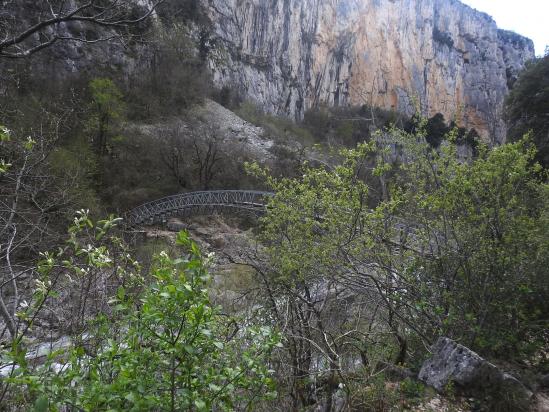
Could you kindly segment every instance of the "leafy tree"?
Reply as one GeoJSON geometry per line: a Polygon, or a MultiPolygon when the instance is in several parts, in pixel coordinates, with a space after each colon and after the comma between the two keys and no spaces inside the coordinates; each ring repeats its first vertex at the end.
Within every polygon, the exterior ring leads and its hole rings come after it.
{"type": "Polygon", "coordinates": [[[415,295],[414,306],[422,308],[416,315],[433,321],[433,334],[449,335],[480,351],[497,355],[526,356],[534,353],[545,344],[543,325],[549,309],[546,303],[549,291],[549,286],[543,268],[549,258],[545,244],[547,240],[547,228],[542,217],[549,206],[543,193],[547,190],[539,165],[534,162],[535,152],[526,139],[491,150],[482,148],[477,159],[470,164],[458,162],[453,146],[448,146],[439,154],[415,152],[414,161],[403,165],[403,178],[398,184],[398,190],[402,193],[400,214],[413,228],[413,259],[408,267],[410,285],[416,286],[406,291],[406,300],[415,295]]]}
{"type": "Polygon", "coordinates": [[[434,147],[439,147],[442,141],[448,132],[449,129],[447,125],[443,115],[440,113],[438,113],[428,120],[427,125],[427,132],[426,139],[429,144],[434,147]]]}
{"type": "Polygon", "coordinates": [[[532,131],[532,138],[538,149],[538,153],[536,158],[544,167],[549,168],[549,55],[531,63],[521,74],[518,80],[515,84],[506,102],[506,115],[509,127],[508,136],[510,141],[517,141],[527,132],[532,131]]]}
{"type": "MultiPolygon", "coordinates": [[[[545,268],[548,263],[547,188],[539,165],[534,162],[535,151],[526,140],[493,149],[480,148],[478,157],[469,163],[460,162],[453,143],[434,151],[426,141],[424,124],[413,136],[397,129],[385,132],[388,152],[394,144],[401,148],[404,161],[398,164],[388,163],[389,156],[377,156],[378,163],[371,169],[372,144],[364,144],[353,150],[341,152],[345,162],[332,169],[306,167],[298,179],[274,179],[255,167],[253,172],[263,176],[276,193],[263,220],[263,232],[271,271],[267,270],[266,297],[276,291],[294,299],[295,305],[308,305],[309,318],[296,314],[292,334],[299,341],[311,343],[309,351],[325,359],[328,369],[339,371],[338,380],[344,379],[342,371],[346,360],[361,358],[366,366],[382,345],[395,348],[380,360],[394,364],[419,361],[423,347],[418,341],[428,344],[441,335],[449,336],[485,354],[522,357],[533,355],[546,345],[549,288],[545,268]],[[373,209],[369,205],[370,187],[365,183],[364,174],[397,176],[388,181],[387,197],[373,209]],[[328,318],[337,301],[344,321],[328,318]]],[[[456,141],[460,130],[454,129],[446,138],[451,143],[456,141]]],[[[279,299],[275,293],[272,305],[276,314],[279,299]]]]}
{"type": "MultiPolygon", "coordinates": [[[[177,243],[187,251],[182,258],[172,259],[164,252],[158,256],[150,274],[150,282],[140,275],[138,263],[118,274],[126,279],[111,300],[111,315],[101,315],[91,322],[85,331],[73,336],[71,348],[50,352],[44,365],[34,366],[25,359],[27,348],[22,339],[16,339],[11,350],[2,352],[3,361],[13,361],[13,371],[5,382],[11,386],[9,402],[33,402],[38,410],[74,409],[95,411],[108,410],[156,410],[179,411],[250,410],[257,401],[274,396],[273,383],[267,365],[270,354],[280,342],[268,327],[247,324],[240,329],[235,321],[224,316],[210,302],[207,289],[208,275],[206,269],[207,260],[185,232],[178,234],[177,243]]],[[[75,251],[74,257],[84,256],[86,264],[80,265],[65,252],[48,254],[37,269],[43,274],[42,287],[37,290],[35,299],[18,317],[31,320],[47,299],[56,299],[55,284],[49,277],[60,267],[64,276],[75,276],[97,268],[107,270],[122,263],[114,260],[105,245],[89,246],[79,240],[84,232],[91,230],[100,242],[118,220],[110,219],[94,224],[84,213],[72,225],[69,249],[75,251]]]]}
{"type": "MultiPolygon", "coordinates": [[[[142,63],[133,73],[128,76],[126,93],[128,97],[129,114],[133,119],[154,118],[180,115],[193,105],[199,103],[209,94],[211,81],[205,58],[201,58],[195,51],[201,47],[200,41],[195,38],[187,26],[179,22],[156,27],[147,44],[147,48],[142,57],[142,63]]],[[[171,3],[175,7],[186,7],[180,1],[171,3]]],[[[174,19],[174,14],[169,17],[174,19]]]]}
{"type": "MultiPolygon", "coordinates": [[[[24,285],[37,274],[29,260],[36,259],[40,250],[44,247],[53,247],[60,242],[62,229],[66,226],[69,216],[80,201],[88,201],[93,205],[94,197],[81,174],[85,173],[83,164],[73,164],[67,169],[62,168],[72,156],[66,153],[65,159],[61,159],[54,147],[58,140],[58,134],[50,131],[45,119],[37,119],[38,128],[29,130],[20,128],[12,131],[4,127],[0,128],[0,283],[0,315],[6,326],[9,338],[13,338],[17,333],[17,320],[15,314],[23,296],[24,285]]],[[[48,120],[56,122],[59,128],[62,120],[54,116],[48,120]]],[[[5,328],[0,334],[0,339],[4,338],[5,328]]]]}
{"type": "Polygon", "coordinates": [[[103,155],[107,154],[107,148],[108,140],[114,136],[117,131],[119,123],[123,117],[125,109],[122,93],[111,79],[103,78],[95,78],[89,84],[92,100],[90,107],[91,111],[91,117],[89,121],[89,127],[95,135],[93,140],[96,150],[99,155],[103,155]]]}
{"type": "MultiPolygon", "coordinates": [[[[391,308],[382,301],[393,289],[388,280],[370,275],[377,283],[358,280],[354,275],[355,265],[375,268],[375,257],[372,250],[377,241],[376,234],[383,229],[382,209],[372,212],[368,206],[369,187],[359,178],[376,147],[374,142],[361,145],[355,150],[344,150],[340,153],[345,160],[332,170],[321,168],[304,167],[301,178],[274,179],[256,166],[252,166],[253,173],[263,177],[276,194],[269,205],[267,214],[262,221],[262,237],[266,246],[267,264],[260,272],[266,301],[274,319],[284,325],[287,353],[285,362],[292,367],[280,372],[287,382],[295,409],[307,407],[322,393],[327,408],[331,408],[337,391],[348,392],[352,379],[346,372],[349,365],[360,361],[371,377],[383,370],[385,363],[399,362],[399,349],[394,346],[401,335],[398,326],[398,319],[390,314],[391,308]],[[379,286],[379,295],[374,293],[379,286]]],[[[384,253],[380,242],[377,253],[384,253]]]]}

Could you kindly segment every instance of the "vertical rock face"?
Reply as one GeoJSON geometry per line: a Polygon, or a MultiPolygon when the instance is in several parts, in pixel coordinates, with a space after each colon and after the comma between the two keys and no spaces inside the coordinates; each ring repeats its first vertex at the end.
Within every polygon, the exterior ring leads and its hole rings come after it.
{"type": "Polygon", "coordinates": [[[216,46],[212,55],[211,64],[217,84],[231,86],[263,107],[266,111],[300,119],[306,110],[319,104],[334,106],[368,104],[411,114],[418,105],[424,114],[430,116],[440,111],[448,119],[456,118],[463,126],[476,128],[485,138],[502,141],[505,129],[502,119],[503,101],[508,89],[527,60],[534,57],[533,42],[516,34],[499,30],[491,18],[455,0],[202,0],[213,23],[216,46]]]}

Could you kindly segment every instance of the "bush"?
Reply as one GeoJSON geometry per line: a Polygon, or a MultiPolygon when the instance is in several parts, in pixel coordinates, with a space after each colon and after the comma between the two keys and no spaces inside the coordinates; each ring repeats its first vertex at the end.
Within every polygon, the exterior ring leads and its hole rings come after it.
{"type": "Polygon", "coordinates": [[[405,117],[393,111],[362,105],[364,106],[336,107],[332,108],[324,107],[313,108],[305,113],[303,125],[311,134],[317,142],[348,147],[353,147],[362,142],[371,140],[372,136],[372,131],[381,129],[392,126],[402,127],[407,120],[405,117]]]}
{"type": "Polygon", "coordinates": [[[284,280],[299,290],[332,282],[340,288],[339,293],[367,297],[383,306],[372,321],[379,328],[386,327],[401,347],[395,363],[406,362],[410,342],[419,339],[427,343],[440,336],[449,336],[486,355],[535,359],[547,342],[545,328],[549,305],[549,286],[545,275],[549,257],[547,224],[548,190],[539,166],[533,160],[535,152],[527,140],[490,150],[482,148],[477,158],[466,164],[459,160],[456,145],[448,144],[436,152],[425,141],[425,130],[413,136],[394,129],[387,138],[400,145],[407,160],[401,164],[391,164],[378,157],[377,164],[370,165],[371,153],[379,149],[372,143],[360,145],[357,149],[343,152],[344,162],[335,168],[305,168],[301,176],[294,179],[265,178],[275,195],[271,200],[267,214],[263,219],[263,232],[274,281],[284,280]],[[398,169],[388,187],[387,197],[372,210],[367,200],[374,194],[360,174],[366,170],[372,175],[389,177],[393,169],[398,169]]]}
{"type": "Polygon", "coordinates": [[[549,113],[549,55],[533,62],[523,71],[506,101],[506,115],[509,127],[508,134],[509,140],[513,142],[521,139],[524,134],[531,131],[533,140],[538,150],[536,158],[545,168],[549,168],[549,117],[546,113],[549,113]]]}
{"type": "Polygon", "coordinates": [[[401,381],[399,385],[400,391],[405,397],[409,399],[420,398],[424,395],[425,389],[425,385],[419,381],[411,378],[407,378],[401,381]]]}
{"type": "Polygon", "coordinates": [[[201,102],[210,92],[210,77],[205,61],[198,55],[196,50],[198,46],[191,37],[186,26],[173,24],[169,30],[157,29],[150,49],[145,52],[139,67],[129,78],[126,85],[126,92],[129,104],[129,119],[145,120],[182,114],[187,109],[193,105],[201,102]]]}
{"type": "Polygon", "coordinates": [[[251,123],[261,127],[265,130],[265,134],[279,143],[296,140],[305,145],[314,143],[314,138],[308,129],[297,124],[288,118],[266,114],[259,109],[253,103],[245,102],[240,105],[234,112],[245,120],[251,123]]]}
{"type": "MultiPolygon", "coordinates": [[[[22,335],[15,340],[11,349],[2,353],[3,360],[14,362],[13,373],[3,382],[11,386],[8,400],[14,408],[27,409],[32,403],[37,410],[58,410],[66,408],[84,410],[141,410],[198,411],[248,409],[258,401],[275,395],[267,366],[270,353],[279,344],[277,336],[267,327],[257,327],[248,324],[240,329],[235,329],[236,322],[224,316],[210,303],[207,286],[206,260],[185,232],[180,232],[176,243],[186,251],[183,257],[173,260],[164,251],[157,256],[148,280],[141,276],[137,265],[132,272],[124,272],[125,280],[110,301],[112,316],[100,315],[90,322],[87,329],[73,337],[71,349],[51,352],[43,365],[33,366],[25,360],[26,349],[22,335]]],[[[83,214],[71,230],[73,235],[71,243],[78,249],[76,253],[88,256],[87,266],[74,266],[68,261],[56,262],[63,259],[62,255],[50,254],[38,269],[45,277],[41,283],[48,285],[47,275],[58,265],[64,266],[68,277],[88,269],[109,268],[115,264],[105,246],[76,246],[81,232],[95,225],[83,214]]],[[[55,291],[45,286],[22,318],[32,317],[46,299],[55,299],[55,291]]],[[[109,226],[102,224],[96,235],[106,234],[109,226]]],[[[111,219],[110,226],[117,222],[111,219]]]]}

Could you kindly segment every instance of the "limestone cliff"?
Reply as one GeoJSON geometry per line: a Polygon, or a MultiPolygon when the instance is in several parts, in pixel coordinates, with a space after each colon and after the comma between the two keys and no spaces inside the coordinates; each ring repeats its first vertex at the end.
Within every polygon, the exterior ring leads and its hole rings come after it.
{"type": "Polygon", "coordinates": [[[455,0],[202,0],[212,21],[216,47],[210,60],[216,84],[232,86],[270,112],[300,119],[306,110],[318,104],[335,106],[369,104],[410,114],[418,104],[426,116],[441,112],[448,119],[457,118],[465,127],[474,127],[486,138],[503,141],[505,133],[502,112],[504,98],[510,85],[527,60],[534,58],[534,47],[530,40],[515,34],[499,30],[490,17],[455,0]]]}

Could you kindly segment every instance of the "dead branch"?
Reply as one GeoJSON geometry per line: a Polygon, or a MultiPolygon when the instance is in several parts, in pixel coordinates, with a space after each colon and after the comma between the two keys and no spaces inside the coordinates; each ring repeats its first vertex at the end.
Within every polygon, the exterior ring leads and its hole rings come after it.
{"type": "Polygon", "coordinates": [[[130,0],[123,1],[117,0],[109,0],[106,4],[97,0],[90,0],[84,3],[78,2],[67,8],[67,2],[63,2],[55,8],[49,1],[48,7],[43,6],[42,12],[47,13],[47,16],[39,15],[38,22],[20,31],[16,28],[19,22],[13,21],[11,25],[4,23],[4,28],[0,27],[0,36],[4,38],[0,42],[0,58],[6,58],[15,59],[28,57],[61,41],[75,42],[91,44],[108,41],[119,36],[111,33],[96,39],[92,39],[70,34],[65,29],[67,23],[79,22],[89,26],[118,29],[136,25],[148,19],[165,0],[157,0],[144,10],[139,16],[131,18],[132,9],[138,4],[130,0]]]}

